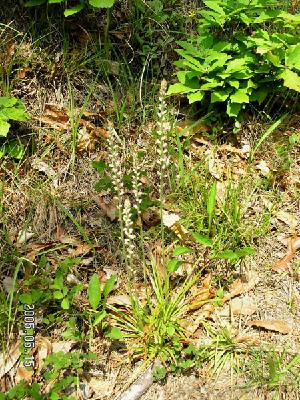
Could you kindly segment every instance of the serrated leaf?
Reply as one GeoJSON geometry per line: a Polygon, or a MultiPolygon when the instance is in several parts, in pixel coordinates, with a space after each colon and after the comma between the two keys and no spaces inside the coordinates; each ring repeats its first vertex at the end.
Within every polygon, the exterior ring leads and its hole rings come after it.
{"type": "Polygon", "coordinates": [[[168,261],[166,267],[168,272],[172,273],[176,271],[182,264],[182,261],[175,259],[173,259],[168,261]]]}
{"type": "Polygon", "coordinates": [[[192,233],[193,238],[200,244],[208,247],[212,247],[213,245],[213,241],[209,238],[198,233],[192,233]]]}
{"type": "Polygon", "coordinates": [[[71,16],[79,12],[85,7],[84,3],[80,3],[72,7],[68,8],[64,11],[64,16],[67,17],[71,16]]]}
{"type": "Polygon", "coordinates": [[[284,87],[285,86],[290,89],[300,92],[300,76],[296,73],[288,69],[284,69],[278,76],[279,78],[283,79],[284,83],[284,87]]]}
{"type": "Polygon", "coordinates": [[[193,88],[184,84],[180,83],[175,83],[168,88],[167,95],[179,94],[193,92],[197,91],[200,88],[193,88]]]}
{"type": "Polygon", "coordinates": [[[111,8],[114,4],[115,0],[89,0],[89,4],[94,7],[97,8],[111,8]]]}
{"type": "Polygon", "coordinates": [[[187,96],[188,100],[189,100],[189,104],[191,104],[197,101],[201,101],[204,97],[205,93],[204,91],[197,91],[193,93],[189,93],[187,96]]]}
{"type": "Polygon", "coordinates": [[[110,275],[112,276],[106,281],[104,286],[103,291],[104,302],[106,302],[108,296],[113,289],[117,281],[117,276],[115,273],[114,275],[110,275]]]}
{"type": "Polygon", "coordinates": [[[99,324],[107,315],[107,312],[104,310],[100,311],[102,312],[97,313],[95,317],[93,322],[93,326],[95,326],[99,324]]]}
{"type": "Polygon", "coordinates": [[[29,120],[29,116],[25,111],[25,110],[18,108],[5,108],[1,110],[2,115],[3,114],[9,119],[17,121],[25,121],[29,120]]]}
{"type": "Polygon", "coordinates": [[[0,119],[0,137],[7,137],[7,135],[9,131],[11,125],[6,121],[2,119],[0,119]]]}
{"type": "Polygon", "coordinates": [[[115,327],[112,327],[110,331],[105,334],[105,338],[106,337],[112,340],[119,340],[123,338],[121,337],[123,337],[121,332],[119,328],[115,327]]]}
{"type": "Polygon", "coordinates": [[[12,107],[17,104],[18,100],[18,99],[14,97],[2,96],[4,97],[0,97],[0,106],[3,107],[12,107]]]}
{"type": "Polygon", "coordinates": [[[229,94],[227,91],[221,90],[214,90],[211,94],[211,103],[219,102],[223,102],[224,101],[228,98],[229,94]]]}
{"type": "Polygon", "coordinates": [[[241,104],[245,103],[249,103],[249,96],[246,89],[238,89],[237,91],[230,96],[230,101],[233,103],[237,103],[241,104]]]}
{"type": "Polygon", "coordinates": [[[88,295],[88,299],[91,306],[94,310],[96,310],[100,303],[101,297],[101,291],[99,278],[97,274],[95,273],[94,273],[91,278],[89,284],[87,293],[88,295]]]}
{"type": "Polygon", "coordinates": [[[290,68],[294,68],[298,70],[300,70],[300,42],[299,44],[292,46],[290,46],[286,52],[285,61],[286,65],[290,68]]]}
{"type": "Polygon", "coordinates": [[[227,115],[231,117],[237,117],[241,109],[242,105],[237,103],[233,103],[229,101],[228,103],[227,101],[227,115]]]}
{"type": "Polygon", "coordinates": [[[176,257],[180,255],[191,253],[193,250],[187,247],[183,246],[176,246],[173,251],[173,256],[176,257]]]}

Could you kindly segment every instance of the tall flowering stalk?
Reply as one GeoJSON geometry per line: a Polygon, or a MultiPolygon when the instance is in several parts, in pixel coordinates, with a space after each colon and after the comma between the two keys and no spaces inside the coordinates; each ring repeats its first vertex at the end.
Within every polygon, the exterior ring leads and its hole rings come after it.
{"type": "Polygon", "coordinates": [[[160,180],[160,190],[163,191],[164,187],[164,181],[168,176],[168,169],[170,162],[169,154],[168,149],[168,133],[170,129],[170,125],[168,120],[167,109],[165,98],[166,96],[167,83],[164,79],[161,83],[161,86],[159,94],[159,103],[157,115],[158,119],[157,130],[157,137],[156,141],[157,149],[157,157],[158,155],[157,163],[159,168],[158,173],[160,180]]]}
{"type": "Polygon", "coordinates": [[[122,210],[123,232],[124,237],[125,257],[126,265],[129,270],[132,274],[133,271],[132,266],[132,257],[134,253],[134,249],[135,247],[133,241],[135,237],[133,226],[132,216],[131,209],[131,203],[130,201],[127,197],[124,202],[123,210],[122,210]]]}
{"type": "Polygon", "coordinates": [[[157,149],[157,154],[158,174],[160,182],[160,186],[159,190],[160,194],[160,211],[161,225],[162,249],[162,256],[164,259],[164,235],[163,214],[163,210],[164,192],[166,179],[168,178],[168,169],[170,162],[168,147],[168,133],[170,129],[170,125],[168,120],[168,116],[167,107],[165,99],[166,95],[167,83],[164,79],[161,84],[159,95],[159,103],[157,115],[158,119],[157,128],[157,137],[156,141],[157,149]]]}
{"type": "MultiPolygon", "coordinates": [[[[132,257],[134,253],[134,240],[135,236],[134,233],[130,200],[126,197],[124,201],[125,191],[123,179],[124,175],[123,160],[123,147],[122,142],[113,126],[109,124],[108,129],[109,133],[108,144],[108,165],[110,169],[112,182],[115,192],[115,197],[117,201],[117,205],[120,227],[120,237],[123,248],[122,254],[127,268],[132,274],[132,257]]],[[[136,201],[136,207],[139,214],[141,198],[140,174],[136,167],[136,172],[134,173],[133,182],[135,189],[134,193],[136,201]]]]}
{"type": "Polygon", "coordinates": [[[123,197],[125,192],[124,189],[123,177],[122,154],[122,144],[120,139],[116,131],[110,123],[108,126],[109,137],[108,140],[108,165],[110,169],[111,176],[112,182],[115,192],[115,197],[117,201],[117,205],[119,221],[120,225],[120,237],[123,248],[122,251],[123,258],[126,251],[125,246],[124,234],[123,211],[123,197]]]}
{"type": "Polygon", "coordinates": [[[138,170],[137,160],[135,157],[133,160],[133,175],[132,179],[133,193],[135,201],[134,208],[136,209],[138,217],[141,215],[141,211],[142,195],[143,194],[142,189],[142,184],[140,180],[141,177],[141,173],[139,169],[138,170]]]}
{"type": "Polygon", "coordinates": [[[112,125],[109,125],[108,128],[109,135],[108,142],[108,148],[109,152],[108,157],[108,164],[110,168],[112,182],[116,193],[116,197],[118,204],[118,208],[121,208],[122,200],[124,193],[123,173],[122,162],[122,155],[121,157],[122,150],[122,146],[121,141],[112,125]]]}

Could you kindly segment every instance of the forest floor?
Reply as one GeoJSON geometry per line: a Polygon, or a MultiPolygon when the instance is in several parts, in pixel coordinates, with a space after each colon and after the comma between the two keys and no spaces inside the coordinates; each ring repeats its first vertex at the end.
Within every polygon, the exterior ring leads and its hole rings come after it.
{"type": "MultiPolygon", "coordinates": [[[[160,262],[162,255],[161,222],[157,201],[159,197],[154,133],[157,126],[155,112],[160,82],[145,75],[126,87],[124,79],[127,66],[115,61],[107,64],[108,78],[95,76],[93,69],[100,58],[89,65],[93,44],[90,33],[82,28],[70,32],[77,45],[66,53],[53,44],[59,35],[54,26],[50,42],[36,44],[26,32],[28,21],[11,18],[7,12],[5,24],[0,27],[0,36],[3,44],[6,87],[12,95],[23,100],[31,117],[27,123],[13,125],[12,134],[25,145],[25,155],[19,162],[5,156],[0,165],[1,227],[0,239],[1,333],[3,363],[0,367],[0,387],[3,394],[23,380],[31,385],[38,382],[45,397],[56,381],[74,373],[80,379],[75,394],[65,389],[56,398],[68,398],[108,400],[115,399],[142,371],[141,360],[135,360],[129,342],[112,341],[99,329],[92,329],[87,288],[91,277],[95,272],[103,285],[112,275],[117,274],[117,282],[108,300],[109,305],[126,309],[130,300],[127,290],[129,274],[120,263],[121,249],[116,204],[109,190],[95,190],[100,175],[93,166],[109,157],[107,121],[113,121],[125,145],[124,161],[129,163],[134,155],[142,152],[144,176],[140,179],[150,205],[142,214],[140,224],[143,231],[143,250],[138,232],[135,239],[135,279],[133,286],[141,302],[145,301],[146,285],[142,278],[142,252],[160,262]],[[36,297],[35,362],[34,371],[28,371],[22,364],[21,343],[24,332],[22,318],[22,296],[34,292],[36,297]],[[53,283],[64,259],[70,261],[63,282],[71,307],[64,308],[54,294],[53,283]],[[71,356],[78,353],[96,353],[96,358],[78,366],[71,356]],[[62,350],[70,364],[54,360],[45,365],[45,358],[62,350]],[[71,297],[71,287],[80,283],[84,290],[71,297]],[[51,369],[57,372],[45,379],[51,369]],[[9,297],[13,286],[16,294],[9,297]],[[84,51],[80,67],[78,59],[84,51]]],[[[172,275],[172,285],[180,285],[183,277],[200,254],[200,264],[205,263],[203,274],[186,295],[187,299],[200,299],[194,310],[184,315],[191,345],[205,347],[207,353],[202,361],[185,371],[181,368],[152,384],[141,400],[233,399],[300,399],[300,259],[297,253],[300,248],[300,115],[288,117],[256,150],[255,145],[269,125],[249,117],[236,137],[225,129],[221,141],[215,131],[219,128],[190,120],[185,109],[167,99],[171,124],[169,142],[171,153],[170,181],[164,206],[166,219],[175,218],[175,223],[164,221],[166,252],[170,255],[176,245],[193,247],[196,256],[182,255],[185,267],[172,275]],[[207,261],[207,248],[191,240],[189,232],[199,232],[207,222],[207,194],[216,181],[216,202],[212,233],[217,252],[250,247],[256,251],[239,260],[224,259],[207,261]]]]}

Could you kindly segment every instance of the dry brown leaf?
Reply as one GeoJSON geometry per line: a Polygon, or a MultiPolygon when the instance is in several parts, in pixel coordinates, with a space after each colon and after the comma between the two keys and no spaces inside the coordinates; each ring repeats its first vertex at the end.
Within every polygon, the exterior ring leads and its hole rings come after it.
{"type": "Polygon", "coordinates": [[[257,310],[257,306],[252,304],[252,300],[249,298],[241,298],[239,297],[232,300],[230,306],[232,314],[237,315],[250,315],[254,314],[257,310]]]}
{"type": "Polygon", "coordinates": [[[204,278],[202,282],[202,286],[205,288],[210,288],[212,279],[212,274],[210,273],[208,273],[205,278],[204,278]]]}
{"type": "Polygon", "coordinates": [[[28,383],[31,383],[33,378],[34,371],[32,370],[30,370],[24,367],[18,367],[16,372],[15,379],[15,383],[17,384],[24,380],[28,383]]]}
{"type": "Polygon", "coordinates": [[[298,224],[298,219],[293,215],[283,210],[280,210],[276,215],[277,219],[278,219],[288,225],[291,229],[291,231],[295,231],[296,227],[298,224]]]}
{"type": "Polygon", "coordinates": [[[62,352],[67,353],[69,352],[76,343],[77,342],[73,341],[69,340],[70,341],[61,341],[52,343],[52,352],[54,353],[62,351],[62,352]]]}
{"type": "Polygon", "coordinates": [[[17,78],[21,80],[25,78],[26,78],[27,75],[30,70],[31,69],[27,66],[28,67],[25,67],[19,70],[17,74],[17,78]]]}
{"type": "Polygon", "coordinates": [[[267,330],[275,331],[283,334],[287,334],[291,332],[291,327],[285,321],[281,320],[251,320],[253,321],[249,321],[245,324],[248,326],[252,326],[266,329],[267,330]]]}
{"type": "Polygon", "coordinates": [[[129,306],[131,305],[131,301],[129,296],[127,295],[117,295],[113,296],[109,296],[108,301],[107,299],[107,304],[114,305],[125,306],[129,306]]]}
{"type": "Polygon", "coordinates": [[[28,254],[27,252],[26,258],[31,261],[33,262],[40,251],[44,249],[50,248],[56,243],[52,242],[48,242],[50,243],[39,244],[41,243],[33,243],[29,245],[30,250],[28,254]]]}
{"type": "Polygon", "coordinates": [[[115,200],[110,196],[106,195],[100,196],[102,195],[96,195],[92,196],[93,199],[100,208],[111,221],[115,221],[118,217],[118,213],[117,204],[115,200]]]}
{"type": "MultiPolygon", "coordinates": [[[[46,104],[45,107],[44,113],[42,116],[34,118],[43,123],[49,125],[57,130],[62,131],[66,131],[71,129],[70,117],[69,116],[70,113],[68,109],[62,106],[55,104],[46,104]]],[[[84,137],[81,144],[79,142],[79,149],[83,150],[99,137],[108,138],[109,134],[107,130],[101,127],[96,126],[95,124],[83,118],[84,117],[89,118],[87,117],[98,116],[100,115],[88,112],[82,112],[79,110],[75,110],[78,116],[82,114],[82,118],[78,122],[78,126],[84,129],[87,134],[88,134],[88,138],[84,137]],[[84,143],[88,140],[88,144],[84,143]]]]}
{"type": "Polygon", "coordinates": [[[142,211],[141,218],[144,224],[148,227],[150,227],[158,225],[160,222],[160,214],[158,209],[153,207],[150,207],[143,212],[142,211]]]}
{"type": "Polygon", "coordinates": [[[229,288],[229,292],[225,294],[222,300],[223,304],[230,299],[234,297],[247,292],[253,289],[257,284],[259,280],[258,274],[253,271],[249,274],[248,281],[244,282],[239,278],[232,283],[229,288]]]}
{"type": "Polygon", "coordinates": [[[256,169],[258,169],[261,173],[263,176],[267,176],[269,174],[270,170],[265,160],[261,160],[260,162],[256,164],[256,169]]]}
{"type": "Polygon", "coordinates": [[[4,353],[0,353],[0,378],[1,378],[12,369],[17,362],[21,354],[20,351],[20,343],[18,340],[15,345],[10,348],[6,354],[4,353]]]}
{"type": "Polygon", "coordinates": [[[276,271],[284,270],[289,267],[288,266],[290,262],[294,257],[296,252],[300,249],[300,237],[294,236],[290,236],[292,237],[288,238],[287,245],[288,247],[286,255],[278,261],[276,261],[272,269],[276,271]]]}
{"type": "Polygon", "coordinates": [[[37,371],[41,370],[43,366],[45,358],[52,352],[52,347],[51,343],[48,338],[42,337],[38,337],[36,341],[36,344],[34,350],[35,359],[36,363],[35,363],[37,371]]]}
{"type": "Polygon", "coordinates": [[[76,257],[80,256],[89,252],[93,249],[93,246],[90,245],[86,243],[81,243],[83,244],[79,244],[76,249],[74,249],[69,252],[69,256],[72,258],[76,258],[76,257]]]}

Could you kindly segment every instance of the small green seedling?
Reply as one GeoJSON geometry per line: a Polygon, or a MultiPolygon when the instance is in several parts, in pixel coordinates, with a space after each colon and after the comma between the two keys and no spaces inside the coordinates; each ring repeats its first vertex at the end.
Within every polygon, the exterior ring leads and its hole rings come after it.
{"type": "Polygon", "coordinates": [[[14,97],[3,96],[5,97],[0,97],[0,158],[7,154],[12,157],[17,159],[21,159],[24,154],[24,146],[16,140],[12,140],[6,141],[11,127],[10,121],[16,121],[25,122],[29,120],[30,118],[25,109],[25,107],[22,101],[14,97]]]}

